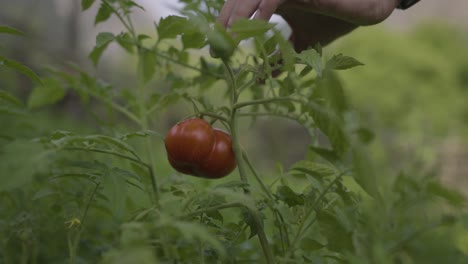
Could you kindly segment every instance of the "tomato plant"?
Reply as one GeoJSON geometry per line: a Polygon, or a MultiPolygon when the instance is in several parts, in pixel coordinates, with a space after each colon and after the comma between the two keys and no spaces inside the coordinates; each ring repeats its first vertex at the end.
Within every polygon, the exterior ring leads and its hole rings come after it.
{"type": "Polygon", "coordinates": [[[165,139],[165,145],[169,161],[173,168],[182,173],[207,178],[220,178],[229,174],[236,166],[236,162],[232,146],[230,135],[224,131],[217,129],[213,129],[207,121],[197,118],[191,118],[183,121],[177,124],[170,129],[165,139]]]}
{"type": "MultiPolygon", "coordinates": [[[[463,215],[464,196],[445,187],[428,172],[401,171],[396,176],[384,170],[385,164],[375,165],[367,149],[374,135],[360,120],[343,88],[344,83],[337,71],[363,65],[357,59],[341,54],[330,56],[319,46],[298,53],[272,24],[257,20],[241,20],[232,24],[229,32],[214,23],[224,0],[182,1],[187,4],[182,15],[165,17],[155,23],[155,32],[143,32],[131,15],[137,9],[145,9],[132,0],[82,0],[82,10],[88,12],[96,11],[95,25],[114,17],[122,27],[113,26],[96,35],[96,42],[89,55],[94,65],[109,67],[101,61],[110,45],[118,45],[136,60],[125,60],[126,68],[111,68],[111,76],[69,63],[65,69],[48,67],[39,77],[15,61],[0,57],[0,64],[15,69],[37,81],[24,106],[13,94],[0,92],[0,118],[3,124],[15,123],[0,132],[0,172],[5,173],[0,186],[0,238],[0,263],[62,263],[133,263],[333,263],[432,263],[465,263],[468,258],[448,242],[441,245],[438,241],[451,241],[450,229],[463,215]],[[290,167],[278,161],[277,166],[260,166],[262,159],[272,159],[267,151],[256,144],[263,137],[253,131],[260,121],[269,120],[274,124],[267,129],[277,130],[280,118],[291,122],[308,136],[299,148],[308,154],[295,160],[290,167]],[[44,125],[49,116],[40,120],[38,110],[65,99],[66,94],[74,96],[84,113],[70,125],[55,119],[44,125]],[[217,180],[213,182],[184,176],[180,173],[217,180]],[[115,80],[119,71],[135,75],[115,80]],[[245,40],[252,40],[252,47],[237,46],[245,40]],[[443,209],[433,211],[441,200],[443,209]],[[444,254],[440,254],[428,246],[443,250],[444,254]],[[183,119],[179,116],[204,117],[183,119]],[[232,177],[223,177],[236,170],[232,177]]],[[[290,148],[289,141],[294,139],[295,131],[291,125],[286,136],[275,136],[272,143],[279,149],[290,148]]],[[[0,32],[18,32],[6,27],[0,27],[0,32]]]]}

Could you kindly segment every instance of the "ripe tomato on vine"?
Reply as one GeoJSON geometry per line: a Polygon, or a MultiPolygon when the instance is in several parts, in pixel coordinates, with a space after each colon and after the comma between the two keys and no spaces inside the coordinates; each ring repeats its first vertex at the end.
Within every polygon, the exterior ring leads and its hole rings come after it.
{"type": "Polygon", "coordinates": [[[190,118],[175,125],[170,129],[165,138],[165,146],[169,162],[174,169],[181,173],[204,178],[215,179],[225,177],[235,169],[236,165],[236,161],[234,152],[232,148],[232,143],[230,135],[225,131],[212,127],[208,122],[203,119],[197,118],[190,118]]]}

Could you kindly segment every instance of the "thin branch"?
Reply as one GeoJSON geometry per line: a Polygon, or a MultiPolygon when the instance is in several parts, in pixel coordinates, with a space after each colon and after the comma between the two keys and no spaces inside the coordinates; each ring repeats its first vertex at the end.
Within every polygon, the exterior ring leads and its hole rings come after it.
{"type": "Polygon", "coordinates": [[[294,100],[290,97],[275,97],[271,98],[268,98],[256,100],[248,101],[234,104],[234,108],[238,109],[246,106],[255,105],[265,104],[284,101],[289,101],[294,100]]]}

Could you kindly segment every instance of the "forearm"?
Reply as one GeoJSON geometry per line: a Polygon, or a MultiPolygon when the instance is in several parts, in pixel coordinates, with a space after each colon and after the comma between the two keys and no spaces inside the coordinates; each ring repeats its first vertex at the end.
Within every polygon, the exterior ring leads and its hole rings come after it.
{"type": "Polygon", "coordinates": [[[278,10],[280,14],[296,12],[298,10],[306,10],[311,13],[319,14],[329,16],[343,20],[356,25],[370,25],[379,23],[387,18],[399,4],[400,0],[368,0],[364,1],[360,0],[350,0],[346,1],[338,0],[285,0],[280,6],[278,10]]]}

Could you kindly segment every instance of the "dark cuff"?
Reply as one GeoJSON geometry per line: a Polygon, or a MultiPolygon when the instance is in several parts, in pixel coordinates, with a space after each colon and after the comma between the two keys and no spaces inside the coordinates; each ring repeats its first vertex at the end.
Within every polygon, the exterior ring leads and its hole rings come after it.
{"type": "Polygon", "coordinates": [[[410,7],[420,1],[421,0],[402,0],[398,6],[396,7],[399,9],[406,9],[410,7]]]}

